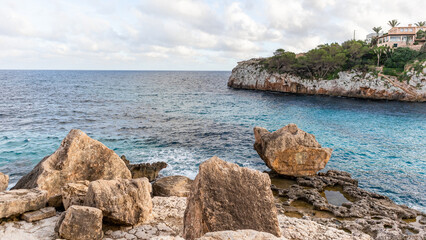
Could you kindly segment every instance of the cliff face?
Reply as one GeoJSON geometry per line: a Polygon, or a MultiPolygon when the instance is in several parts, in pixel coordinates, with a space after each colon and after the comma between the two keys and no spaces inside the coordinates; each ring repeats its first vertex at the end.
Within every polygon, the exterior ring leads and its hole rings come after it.
{"type": "Polygon", "coordinates": [[[304,94],[338,96],[360,98],[379,99],[420,102],[426,101],[426,71],[425,73],[426,62],[423,62],[423,71],[419,73],[412,71],[408,73],[411,79],[407,82],[401,82],[394,77],[391,77],[380,74],[376,76],[372,74],[353,71],[347,72],[340,72],[337,79],[329,80],[313,79],[304,79],[293,75],[287,74],[269,73],[263,69],[260,63],[260,59],[251,59],[251,60],[240,62],[233,70],[228,82],[228,86],[234,88],[264,90],[293,93],[304,94]]]}

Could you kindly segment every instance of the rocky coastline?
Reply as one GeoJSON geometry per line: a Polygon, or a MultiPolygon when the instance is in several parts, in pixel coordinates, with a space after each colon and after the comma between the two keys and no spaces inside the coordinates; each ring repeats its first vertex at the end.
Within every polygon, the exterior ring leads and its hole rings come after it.
{"type": "Polygon", "coordinates": [[[415,102],[426,102],[426,61],[422,62],[423,70],[419,72],[409,67],[407,75],[409,79],[405,81],[399,81],[396,77],[388,76],[381,74],[365,73],[354,71],[339,72],[337,79],[328,80],[324,79],[304,79],[300,77],[289,74],[271,73],[264,69],[260,63],[262,59],[258,58],[240,62],[233,70],[228,82],[229,87],[237,89],[246,89],[271,91],[300,94],[333,96],[370,99],[391,100],[415,102]]]}
{"type": "Polygon", "coordinates": [[[426,214],[402,205],[397,205],[387,197],[366,191],[358,187],[358,181],[345,172],[334,170],[319,172],[329,160],[332,150],[321,146],[312,135],[301,130],[294,124],[290,124],[272,133],[263,128],[256,127],[254,131],[255,139],[254,148],[272,171],[264,173],[227,162],[215,156],[200,164],[198,175],[192,180],[184,176],[172,176],[162,177],[159,173],[166,165],[162,163],[132,165],[124,156],[120,157],[109,148],[78,130],[71,130],[56,152],[46,157],[10,190],[6,190],[8,176],[0,173],[0,239],[158,239],[195,239],[206,240],[253,239],[426,239],[426,214]]]}

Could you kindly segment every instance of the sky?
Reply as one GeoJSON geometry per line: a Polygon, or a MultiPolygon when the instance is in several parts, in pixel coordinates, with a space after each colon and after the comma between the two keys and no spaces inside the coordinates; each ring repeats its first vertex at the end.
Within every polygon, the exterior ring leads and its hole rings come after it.
{"type": "Polygon", "coordinates": [[[297,53],[304,52],[321,44],[336,42],[340,43],[353,38],[364,40],[372,27],[381,26],[386,32],[389,28],[387,21],[394,19],[400,20],[402,26],[425,20],[426,1],[422,0],[275,0],[249,0],[245,1],[225,0],[154,0],[150,1],[136,0],[0,0],[0,69],[68,69],[101,70],[231,70],[240,61],[256,57],[266,57],[272,55],[274,50],[280,48],[297,53]]]}

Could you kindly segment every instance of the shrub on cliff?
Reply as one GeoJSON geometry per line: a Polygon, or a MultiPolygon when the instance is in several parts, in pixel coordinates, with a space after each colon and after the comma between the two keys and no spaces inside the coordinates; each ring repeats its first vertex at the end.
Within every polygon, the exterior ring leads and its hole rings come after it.
{"type": "Polygon", "coordinates": [[[411,61],[415,59],[420,55],[418,51],[413,50],[409,48],[396,48],[392,53],[387,59],[383,65],[387,68],[394,68],[403,69],[405,65],[406,64],[411,61]]]}

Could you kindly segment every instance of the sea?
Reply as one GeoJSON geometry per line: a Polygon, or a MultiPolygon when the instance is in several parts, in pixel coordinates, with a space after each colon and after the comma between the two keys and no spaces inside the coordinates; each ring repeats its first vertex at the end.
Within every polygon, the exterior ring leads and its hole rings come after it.
{"type": "Polygon", "coordinates": [[[199,164],[215,155],[238,165],[264,171],[268,169],[253,148],[254,139],[253,128],[261,125],[272,132],[292,122],[305,131],[315,135],[321,146],[333,148],[332,157],[323,171],[334,169],[346,171],[358,180],[361,188],[387,196],[396,202],[426,212],[426,103],[416,103],[321,96],[313,96],[249,90],[237,90],[226,87],[230,71],[106,71],[0,70],[0,172],[10,175],[9,189],[24,175],[28,173],[43,157],[54,152],[71,129],[80,129],[91,137],[100,141],[120,155],[124,155],[133,163],[165,161],[169,166],[160,173],[164,176],[177,174],[195,178],[199,164]]]}

